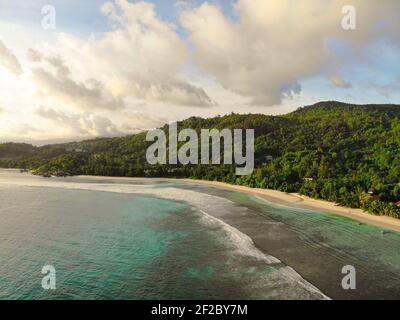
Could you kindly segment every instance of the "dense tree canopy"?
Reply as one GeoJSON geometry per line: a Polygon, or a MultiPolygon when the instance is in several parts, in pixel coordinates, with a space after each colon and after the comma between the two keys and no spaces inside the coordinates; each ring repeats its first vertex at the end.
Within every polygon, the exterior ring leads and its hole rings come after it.
{"type": "MultiPolygon", "coordinates": [[[[200,133],[200,129],[255,129],[255,160],[256,168],[251,176],[236,176],[234,167],[229,165],[149,165],[145,158],[146,150],[151,143],[145,141],[146,132],[125,137],[98,139],[64,144],[35,147],[30,145],[9,143],[0,145],[0,167],[29,168],[39,173],[55,174],[61,172],[71,174],[141,177],[184,177],[220,181],[260,188],[270,188],[288,192],[295,192],[353,207],[361,207],[374,214],[387,215],[400,218],[400,208],[393,204],[400,200],[400,106],[392,105],[352,105],[335,102],[322,102],[315,105],[301,108],[294,112],[283,116],[249,115],[234,114],[208,119],[193,117],[179,123],[179,129],[191,128],[200,133]]],[[[167,132],[168,126],[162,128],[167,132]]]]}

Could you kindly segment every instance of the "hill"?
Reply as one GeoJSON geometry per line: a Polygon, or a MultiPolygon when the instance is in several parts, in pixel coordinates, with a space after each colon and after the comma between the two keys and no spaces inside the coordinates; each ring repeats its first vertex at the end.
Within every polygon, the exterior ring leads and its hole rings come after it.
{"type": "Polygon", "coordinates": [[[99,139],[64,144],[36,147],[24,144],[0,144],[0,167],[30,168],[40,173],[61,173],[95,175],[141,177],[181,177],[221,181],[261,188],[270,188],[288,192],[294,192],[352,207],[361,207],[372,213],[400,217],[400,208],[392,203],[400,201],[400,105],[354,105],[331,101],[301,108],[289,114],[281,116],[250,115],[240,115],[234,114],[206,119],[193,117],[178,123],[179,129],[190,128],[197,130],[210,128],[223,129],[255,129],[255,171],[251,176],[236,177],[233,166],[221,165],[174,165],[148,165],[145,158],[146,149],[151,143],[145,141],[146,133],[117,138],[99,139]]]}

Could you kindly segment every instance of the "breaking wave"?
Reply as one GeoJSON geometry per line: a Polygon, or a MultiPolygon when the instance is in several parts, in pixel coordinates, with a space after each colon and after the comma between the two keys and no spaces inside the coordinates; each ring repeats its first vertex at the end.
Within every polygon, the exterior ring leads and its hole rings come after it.
{"type": "MultiPolygon", "coordinates": [[[[8,185],[35,187],[58,188],[77,190],[85,190],[109,192],[147,195],[165,199],[186,202],[198,212],[202,214],[200,218],[200,222],[205,225],[216,227],[221,231],[222,241],[233,248],[233,253],[255,259],[264,263],[276,269],[272,274],[268,276],[268,283],[279,283],[279,287],[284,287],[287,292],[287,296],[302,297],[314,299],[330,299],[313,285],[304,279],[292,268],[283,264],[280,260],[273,256],[269,255],[258,249],[251,238],[236,228],[223,221],[224,212],[226,209],[235,205],[232,201],[218,196],[201,193],[190,190],[180,189],[169,186],[165,188],[154,188],[154,185],[132,184],[87,183],[67,182],[37,179],[26,180],[6,181],[8,182],[0,181],[0,190],[3,185],[8,185]]],[[[247,210],[247,208],[241,207],[240,210],[247,210]]]]}

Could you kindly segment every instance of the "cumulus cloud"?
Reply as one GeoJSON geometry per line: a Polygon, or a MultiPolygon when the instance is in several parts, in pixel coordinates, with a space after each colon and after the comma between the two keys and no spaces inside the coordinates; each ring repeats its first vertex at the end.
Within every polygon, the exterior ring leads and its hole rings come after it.
{"type": "Polygon", "coordinates": [[[124,103],[122,99],[114,96],[106,89],[102,83],[95,79],[88,79],[83,83],[74,81],[71,77],[71,72],[62,59],[58,57],[45,57],[41,54],[31,49],[29,53],[33,61],[46,61],[52,68],[51,72],[43,67],[37,67],[32,69],[32,77],[37,86],[39,95],[48,99],[50,98],[59,103],[64,103],[78,108],[82,110],[104,109],[111,110],[115,110],[124,107],[124,103]]]}
{"type": "Polygon", "coordinates": [[[89,113],[77,114],[79,113],[68,114],[59,110],[48,108],[41,108],[36,111],[36,115],[49,120],[61,128],[66,129],[70,135],[91,136],[115,136],[121,134],[113,122],[109,119],[100,115],[89,113]]]}
{"type": "Polygon", "coordinates": [[[201,106],[212,106],[214,103],[204,90],[191,84],[180,76],[188,60],[187,47],[177,33],[173,25],[161,20],[156,16],[154,4],[142,2],[130,3],[125,0],[116,0],[115,5],[109,1],[102,7],[102,11],[116,24],[116,29],[104,35],[99,41],[92,43],[92,49],[96,53],[100,52],[101,58],[96,54],[103,62],[111,60],[114,65],[117,60],[119,63],[112,66],[116,76],[113,84],[116,90],[124,94],[133,94],[140,99],[167,102],[178,105],[201,106]]]}
{"type": "MultiPolygon", "coordinates": [[[[396,68],[391,68],[391,60],[395,65],[400,43],[400,1],[396,0],[323,0],[231,0],[236,11],[234,18],[216,4],[225,1],[174,1],[170,8],[180,13],[179,26],[164,20],[157,15],[155,5],[147,2],[116,0],[105,4],[100,8],[110,24],[108,31],[96,33],[87,38],[79,34],[55,32],[33,41],[40,32],[27,23],[22,37],[12,33],[7,41],[13,52],[0,41],[0,69],[8,72],[0,77],[0,104],[7,107],[1,117],[1,129],[12,131],[17,123],[28,123],[33,118],[37,127],[47,129],[35,134],[29,127],[20,133],[34,138],[45,136],[52,138],[106,136],[119,135],[160,126],[171,120],[182,119],[193,115],[206,117],[231,112],[264,112],[263,106],[274,106],[267,113],[280,113],[292,110],[290,104],[301,104],[306,100],[336,98],[344,92],[325,88],[328,80],[332,88],[368,90],[375,96],[396,99],[400,84],[395,78],[396,68]],[[357,29],[349,31],[342,29],[342,7],[349,4],[356,6],[357,29]],[[320,85],[314,80],[322,78],[323,92],[319,92],[320,85]],[[19,53],[29,48],[27,59],[19,53]],[[35,113],[34,106],[44,106],[35,113]],[[308,90],[302,94],[302,85],[308,90]],[[295,103],[285,101],[293,98],[295,103]]],[[[14,30],[17,25],[13,23],[6,29],[1,30],[14,30]]]]}
{"type": "Polygon", "coordinates": [[[78,113],[68,113],[58,109],[41,107],[34,111],[36,115],[51,122],[55,126],[62,130],[64,139],[66,136],[86,138],[95,137],[106,137],[119,136],[125,134],[137,133],[138,132],[159,127],[167,122],[167,119],[160,117],[156,117],[142,112],[134,111],[124,111],[121,115],[122,119],[117,119],[120,124],[117,125],[107,116],[90,112],[78,113]]]}
{"type": "MultiPolygon", "coordinates": [[[[182,106],[211,107],[216,104],[202,88],[191,84],[184,75],[188,60],[188,49],[184,42],[177,33],[173,25],[163,21],[156,16],[154,4],[142,2],[132,3],[125,0],[116,0],[115,3],[107,2],[102,7],[103,14],[107,16],[113,27],[112,30],[86,40],[67,34],[60,34],[57,45],[50,48],[41,48],[42,52],[51,51],[53,55],[62,57],[70,68],[70,73],[77,79],[82,79],[79,83],[69,78],[61,77],[61,73],[51,74],[43,68],[35,71],[34,76],[40,86],[49,88],[48,92],[55,90],[63,99],[78,100],[82,109],[88,109],[90,104],[102,108],[116,108],[126,98],[134,98],[138,100],[160,102],[167,104],[182,106]],[[83,84],[83,79],[87,75],[96,80],[83,84]],[[97,101],[100,97],[104,100],[105,92],[107,97],[106,102],[102,104],[97,101]]],[[[35,50],[29,50],[28,55],[32,61],[43,61],[43,54],[35,50]]]]}
{"type": "Polygon", "coordinates": [[[353,0],[352,4],[357,8],[357,30],[345,31],[340,25],[343,17],[342,8],[349,3],[344,0],[306,0],[302,1],[280,0],[238,0],[236,7],[239,20],[234,22],[224,15],[220,8],[207,2],[196,8],[184,10],[181,16],[181,23],[189,31],[189,38],[195,49],[195,61],[205,70],[214,76],[226,89],[250,99],[252,104],[269,106],[281,103],[284,98],[289,98],[300,92],[299,81],[323,71],[335,58],[330,46],[332,39],[340,40],[351,46],[358,47],[368,43],[376,36],[380,29],[384,28],[387,35],[393,36],[399,29],[398,20],[387,21],[385,13],[399,12],[400,2],[392,0],[375,1],[371,0],[353,0]]]}
{"type": "Polygon", "coordinates": [[[124,112],[123,116],[125,120],[125,124],[122,124],[121,129],[128,133],[132,133],[141,131],[148,130],[160,127],[167,123],[168,123],[168,119],[163,117],[151,115],[143,112],[133,111],[135,112],[124,112]]]}
{"type": "Polygon", "coordinates": [[[0,39],[0,66],[1,66],[10,72],[18,76],[22,74],[22,69],[20,64],[17,58],[10,49],[6,47],[4,43],[0,39]]]}

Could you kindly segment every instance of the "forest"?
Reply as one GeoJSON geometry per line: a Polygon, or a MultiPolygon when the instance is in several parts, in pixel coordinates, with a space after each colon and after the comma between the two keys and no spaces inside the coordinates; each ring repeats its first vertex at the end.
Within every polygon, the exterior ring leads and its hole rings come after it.
{"type": "MultiPolygon", "coordinates": [[[[15,143],[0,143],[0,167],[28,169],[37,174],[62,176],[69,175],[92,175],[138,177],[162,177],[213,180],[259,188],[267,188],[288,192],[295,192],[315,198],[331,201],[344,206],[363,209],[372,214],[400,218],[400,105],[354,105],[331,101],[300,108],[289,114],[277,116],[254,114],[243,115],[233,114],[206,119],[194,117],[178,122],[178,129],[190,128],[196,130],[200,135],[200,129],[255,129],[255,168],[252,174],[247,176],[236,176],[234,165],[209,165],[205,164],[191,165],[149,165],[146,160],[146,149],[153,143],[146,141],[146,132],[124,137],[104,138],[38,147],[27,144],[15,143]]],[[[162,128],[168,135],[168,125],[162,128]]]]}

